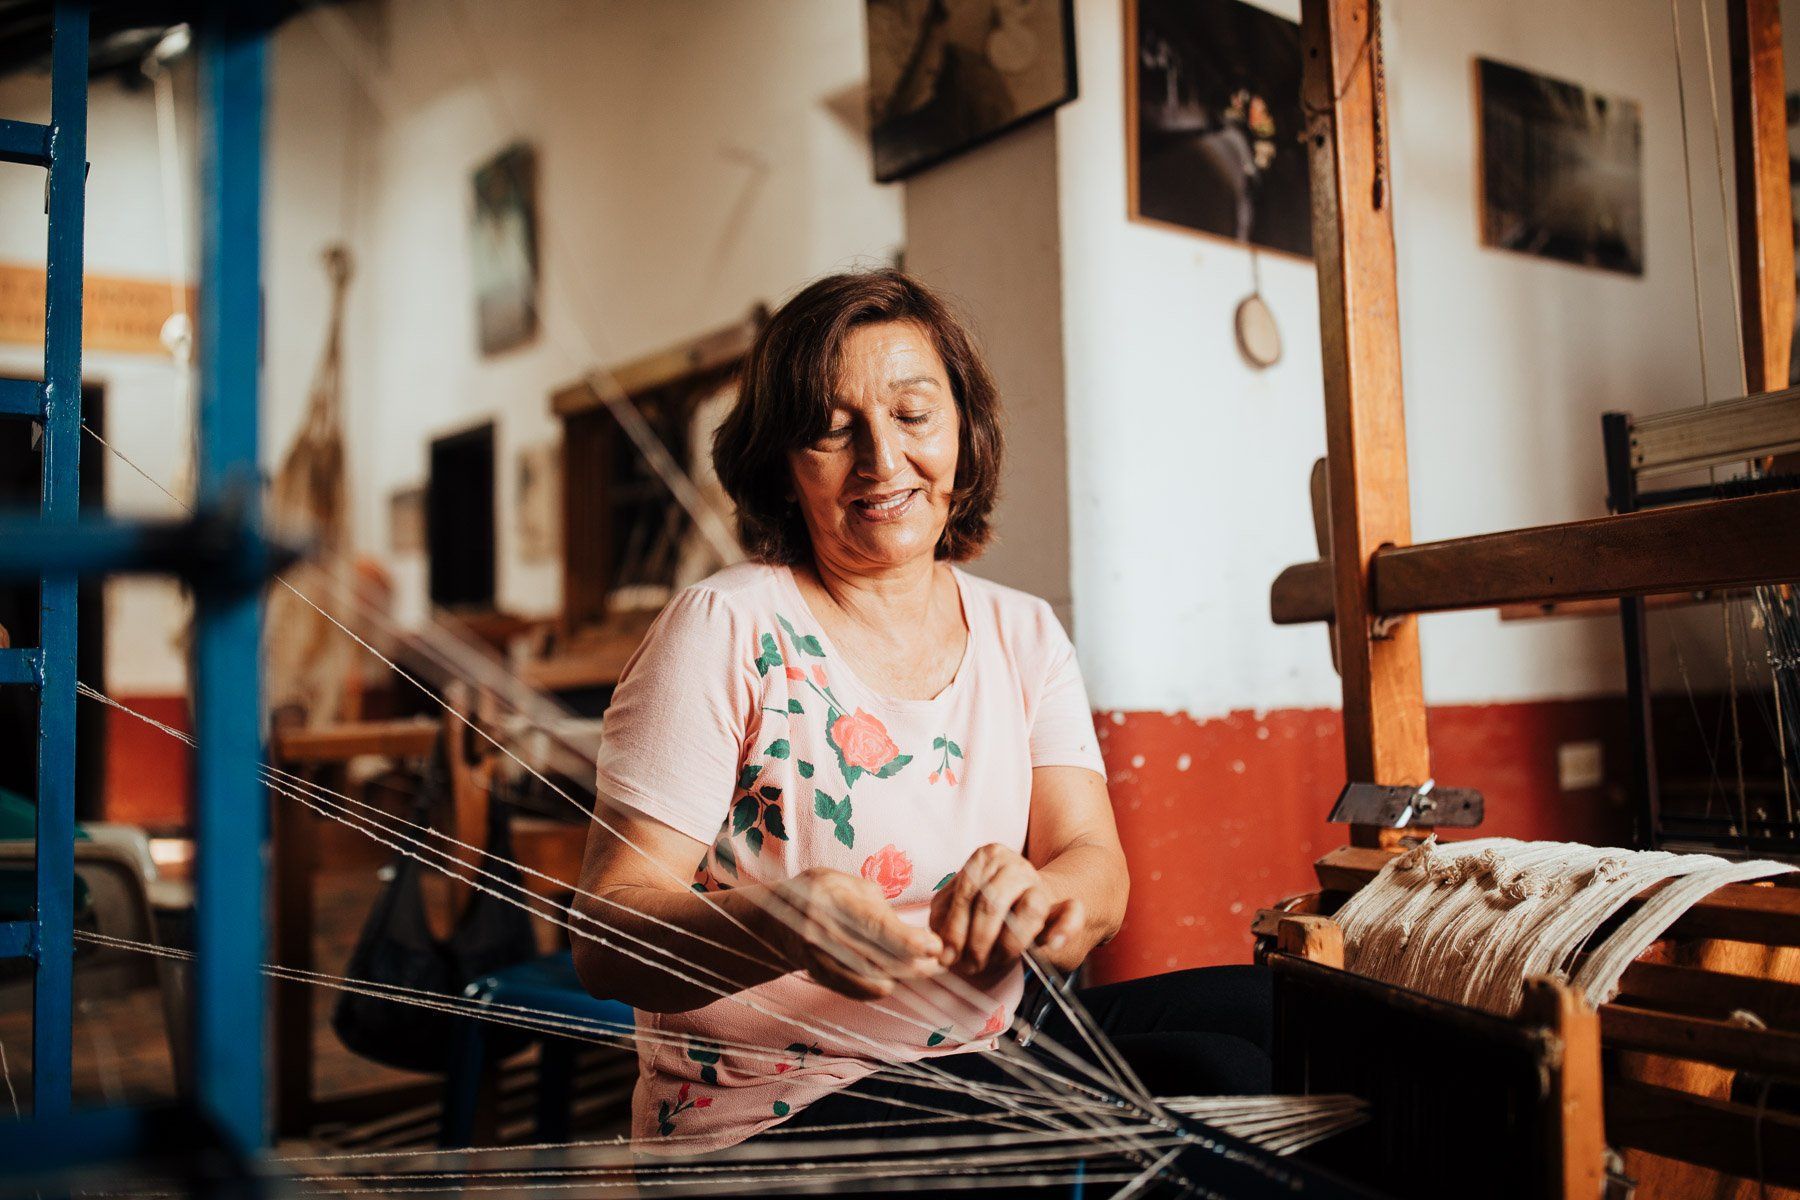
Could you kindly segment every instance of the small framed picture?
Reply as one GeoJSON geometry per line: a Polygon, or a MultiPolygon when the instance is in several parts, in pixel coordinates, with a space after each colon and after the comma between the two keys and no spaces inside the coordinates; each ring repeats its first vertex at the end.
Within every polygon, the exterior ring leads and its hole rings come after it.
{"type": "Polygon", "coordinates": [[[394,490],[388,496],[389,549],[395,556],[422,555],[426,546],[425,488],[421,485],[394,490]]]}
{"type": "Polygon", "coordinates": [[[1310,182],[1301,95],[1302,65],[1298,24],[1241,0],[1124,0],[1127,16],[1127,133],[1130,215],[1134,218],[1308,259],[1312,256],[1310,182]]]}
{"type": "Polygon", "coordinates": [[[1073,0],[866,0],[871,141],[877,181],[893,182],[979,145],[1076,97],[1077,82],[1073,32],[1073,0]]]}
{"type": "Polygon", "coordinates": [[[536,222],[536,157],[530,146],[515,143],[476,170],[473,177],[474,206],[471,227],[472,268],[480,349],[485,356],[499,353],[532,341],[538,329],[538,252],[536,222]]]}
{"type": "Polygon", "coordinates": [[[1476,60],[1480,113],[1481,234],[1484,245],[1639,276],[1644,273],[1642,123],[1639,103],[1491,60],[1476,60]]]}

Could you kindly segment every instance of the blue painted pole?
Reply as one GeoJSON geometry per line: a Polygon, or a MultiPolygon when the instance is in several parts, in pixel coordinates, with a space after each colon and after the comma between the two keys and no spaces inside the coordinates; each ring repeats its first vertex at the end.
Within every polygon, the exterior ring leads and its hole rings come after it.
{"type": "MultiPolygon", "coordinates": [[[[70,1110],[71,1096],[74,857],[75,681],[77,638],[77,584],[73,576],[45,576],[40,586],[41,672],[38,743],[34,936],[36,957],[33,1006],[33,1112],[37,1118],[60,1116],[70,1110]]],[[[55,5],[52,59],[52,96],[49,144],[44,421],[41,520],[50,527],[70,527],[78,521],[80,429],[82,296],[87,127],[88,5],[65,0],[55,5]]]]}
{"type": "MultiPolygon", "coordinates": [[[[261,591],[230,580],[196,580],[195,694],[196,734],[205,751],[195,758],[196,871],[195,1083],[198,1101],[240,1153],[266,1146],[268,1125],[264,1079],[265,987],[259,970],[265,954],[266,795],[256,782],[262,757],[261,591]]],[[[198,489],[202,505],[236,502],[256,526],[260,507],[257,418],[261,335],[261,221],[266,52],[261,34],[234,26],[229,4],[216,0],[200,30],[204,213],[200,299],[200,419],[198,489]]]]}

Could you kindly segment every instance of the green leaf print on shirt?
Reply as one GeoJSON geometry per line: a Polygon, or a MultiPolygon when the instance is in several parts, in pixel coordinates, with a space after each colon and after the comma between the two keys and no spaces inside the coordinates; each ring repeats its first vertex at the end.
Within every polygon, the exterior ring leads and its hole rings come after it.
{"type": "Polygon", "coordinates": [[[784,661],[774,636],[764,632],[760,637],[760,653],[754,661],[760,676],[766,676],[771,668],[784,665],[784,661]]]}
{"type": "Polygon", "coordinates": [[[717,1066],[722,1056],[722,1046],[696,1039],[690,1039],[686,1052],[687,1058],[700,1064],[700,1079],[710,1086],[718,1086],[717,1066]]]}
{"type": "Polygon", "coordinates": [[[854,830],[851,824],[852,812],[851,797],[845,796],[842,800],[838,800],[821,790],[816,790],[814,807],[817,817],[833,822],[836,839],[847,848],[854,848],[854,830]]]}
{"type": "Polygon", "coordinates": [[[821,658],[826,656],[821,644],[815,635],[799,635],[784,616],[777,614],[777,618],[795,648],[808,655],[821,658]]]}
{"type": "MultiPolygon", "coordinates": [[[[782,792],[780,787],[772,784],[750,790],[761,776],[761,766],[748,765],[740,770],[739,781],[742,792],[733,803],[729,812],[729,837],[742,837],[752,855],[760,854],[770,839],[781,842],[790,840],[782,810],[782,792]]],[[[731,863],[732,874],[738,874],[734,859],[731,863]]]]}

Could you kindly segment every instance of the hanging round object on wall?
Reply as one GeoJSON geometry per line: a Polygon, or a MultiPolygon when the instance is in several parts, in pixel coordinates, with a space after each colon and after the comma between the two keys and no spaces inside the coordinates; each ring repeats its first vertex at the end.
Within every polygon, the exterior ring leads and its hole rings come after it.
{"type": "Polygon", "coordinates": [[[1273,313],[1259,292],[1253,292],[1238,304],[1234,318],[1237,342],[1242,356],[1253,366],[1259,369],[1267,369],[1279,361],[1282,350],[1280,331],[1273,313]]]}

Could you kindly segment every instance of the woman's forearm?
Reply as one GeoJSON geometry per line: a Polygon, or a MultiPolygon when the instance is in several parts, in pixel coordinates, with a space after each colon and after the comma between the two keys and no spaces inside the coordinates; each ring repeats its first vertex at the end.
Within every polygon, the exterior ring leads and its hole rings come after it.
{"type": "Polygon", "coordinates": [[[574,907],[581,916],[572,922],[574,961],[583,984],[593,995],[621,1000],[637,1008],[657,1012],[687,1011],[789,972],[776,950],[780,925],[773,914],[783,903],[767,886],[752,886],[704,895],[631,885],[619,885],[578,896],[574,907]]]}
{"type": "Polygon", "coordinates": [[[1083,922],[1060,947],[1041,949],[1042,956],[1060,971],[1071,971],[1080,965],[1093,950],[1117,934],[1124,916],[1129,889],[1128,869],[1123,855],[1116,847],[1079,841],[1065,849],[1038,871],[1059,900],[1077,899],[1082,904],[1083,922]]]}

